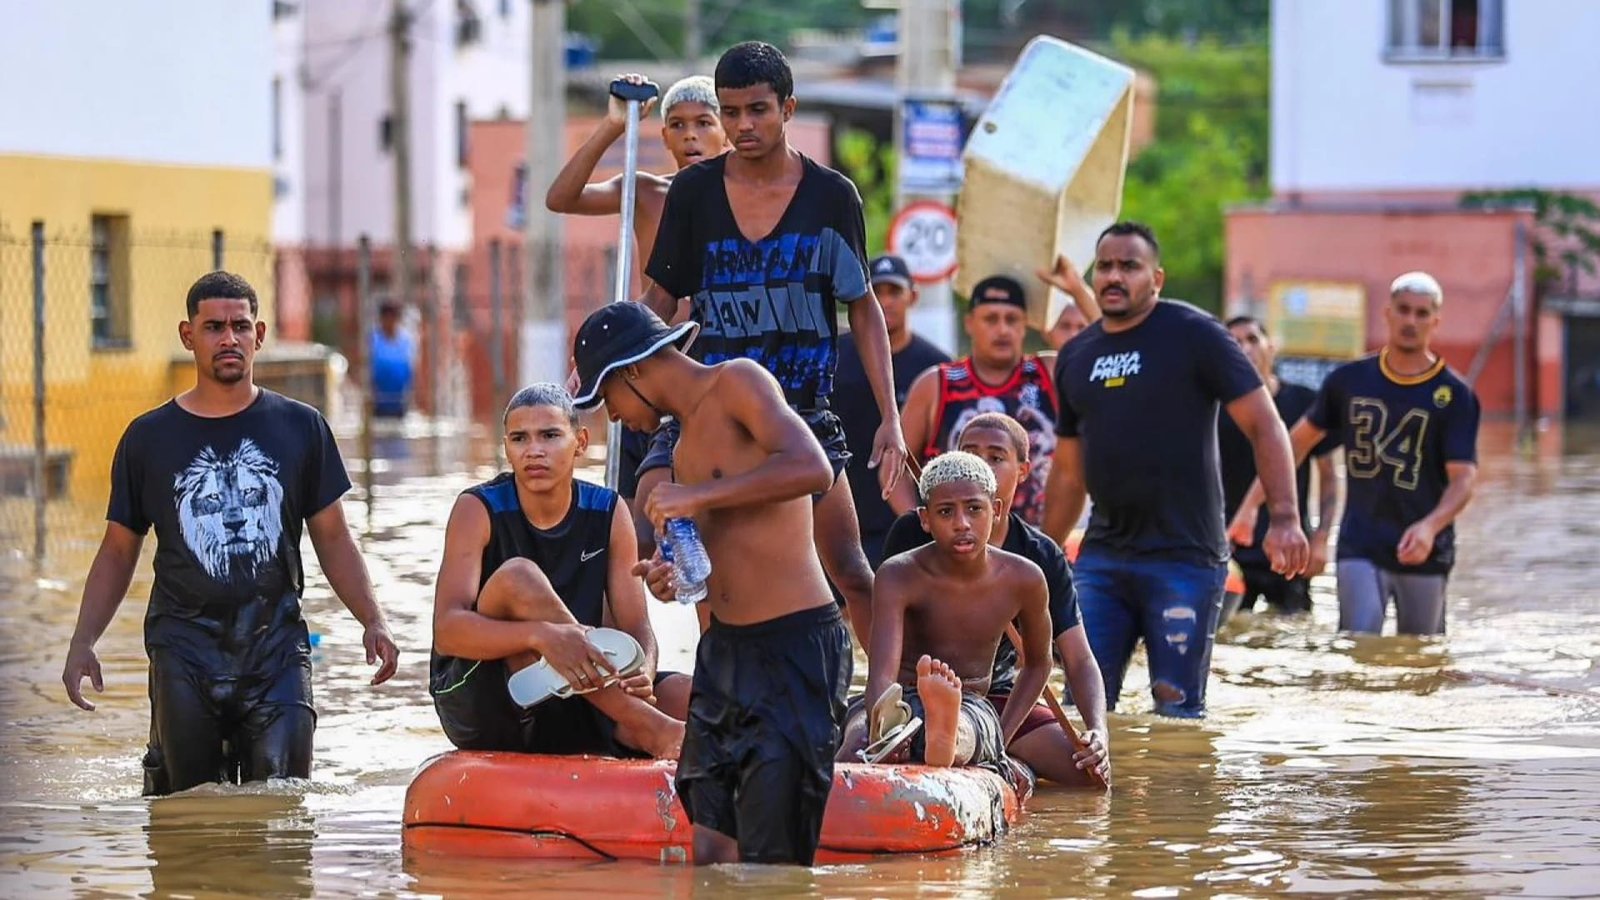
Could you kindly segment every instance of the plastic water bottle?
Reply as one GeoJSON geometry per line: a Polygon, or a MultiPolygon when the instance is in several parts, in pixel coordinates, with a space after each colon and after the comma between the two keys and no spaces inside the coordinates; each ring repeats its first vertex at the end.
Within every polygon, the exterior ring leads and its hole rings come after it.
{"type": "Polygon", "coordinates": [[[678,602],[686,604],[694,604],[704,600],[708,593],[706,582],[711,572],[711,564],[695,522],[688,518],[676,518],[667,520],[666,531],[660,542],[663,559],[674,564],[673,581],[678,602]]]}

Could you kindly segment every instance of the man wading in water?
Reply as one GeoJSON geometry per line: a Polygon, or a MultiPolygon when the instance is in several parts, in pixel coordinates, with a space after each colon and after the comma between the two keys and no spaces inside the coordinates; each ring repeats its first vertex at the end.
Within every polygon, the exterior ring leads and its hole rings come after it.
{"type": "Polygon", "coordinates": [[[152,725],[144,766],[146,795],[167,794],[209,782],[310,776],[316,714],[312,703],[310,646],[300,604],[305,582],[298,548],[304,525],[332,589],[363,627],[367,662],[380,664],[372,684],[384,683],[395,671],[398,655],[339,502],[350,485],[330,429],[316,409],[252,384],[252,361],[266,334],[253,288],[237,275],[215,271],[198,279],[187,295],[188,319],[178,324],[182,344],[195,356],[196,386],[130,423],[113,457],[107,530],[89,573],[62,677],[69,699],[84,710],[96,708],[81,695],[83,678],[103,691],[102,669],[93,649],[127,593],[145,534],[155,528],[154,582],[145,619],[152,725]]]}

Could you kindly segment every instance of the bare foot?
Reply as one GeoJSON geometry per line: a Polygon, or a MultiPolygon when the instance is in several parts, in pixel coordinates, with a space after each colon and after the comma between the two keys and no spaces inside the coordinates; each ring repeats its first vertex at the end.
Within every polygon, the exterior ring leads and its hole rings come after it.
{"type": "Polygon", "coordinates": [[[923,704],[925,717],[925,747],[924,762],[929,766],[948,767],[954,765],[962,693],[961,682],[949,666],[924,654],[917,663],[917,690],[923,704]]]}
{"type": "Polygon", "coordinates": [[[620,743],[644,752],[657,759],[677,760],[680,755],[685,732],[685,723],[659,713],[650,723],[619,723],[616,730],[616,738],[620,743]]]}

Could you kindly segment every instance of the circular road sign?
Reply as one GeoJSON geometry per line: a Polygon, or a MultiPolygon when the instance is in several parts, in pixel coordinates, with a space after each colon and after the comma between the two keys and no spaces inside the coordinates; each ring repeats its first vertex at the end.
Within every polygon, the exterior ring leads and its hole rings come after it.
{"type": "Polygon", "coordinates": [[[949,278],[957,268],[956,215],[950,207],[935,201],[918,201],[908,205],[895,216],[889,228],[887,242],[889,252],[903,258],[914,279],[920,283],[935,283],[949,278]]]}

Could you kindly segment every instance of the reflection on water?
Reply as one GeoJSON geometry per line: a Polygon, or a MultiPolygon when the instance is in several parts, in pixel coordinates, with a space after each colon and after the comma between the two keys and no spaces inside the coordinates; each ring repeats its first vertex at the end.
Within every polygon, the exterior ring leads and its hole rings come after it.
{"type": "MultiPolygon", "coordinates": [[[[1317,580],[1318,609],[1308,620],[1242,615],[1231,622],[1216,653],[1210,720],[1192,724],[1149,717],[1146,672],[1130,672],[1125,714],[1113,718],[1119,784],[1111,797],[1044,789],[1018,828],[994,847],[940,859],[909,858],[799,870],[728,867],[706,870],[628,864],[563,864],[404,858],[398,820],[405,786],[416,764],[446,747],[424,690],[432,591],[444,518],[457,491],[495,471],[495,445],[477,436],[429,434],[414,427],[379,436],[371,510],[355,495],[349,509],[405,658],[392,683],[371,689],[357,627],[323,585],[309,550],[308,619],[322,638],[316,662],[319,721],[313,782],[207,788],[151,802],[139,798],[138,756],[148,723],[140,620],[149,585],[148,551],[125,607],[99,645],[107,687],[94,714],[78,713],[63,697],[57,675],[100,528],[98,499],[51,511],[53,527],[74,533],[39,578],[14,552],[0,561],[0,750],[8,764],[0,768],[0,894],[7,896],[572,896],[734,896],[753,891],[785,896],[1165,896],[1311,891],[1335,895],[1380,889],[1397,893],[1593,895],[1600,871],[1600,618],[1591,563],[1600,529],[1600,441],[1565,454],[1550,434],[1538,456],[1486,452],[1482,491],[1462,526],[1464,559],[1451,584],[1450,637],[1442,640],[1337,635],[1329,578],[1317,580]]],[[[655,607],[665,666],[689,667],[692,612],[655,607]]],[[[1510,445],[1491,431],[1485,449],[1510,445]]]]}

